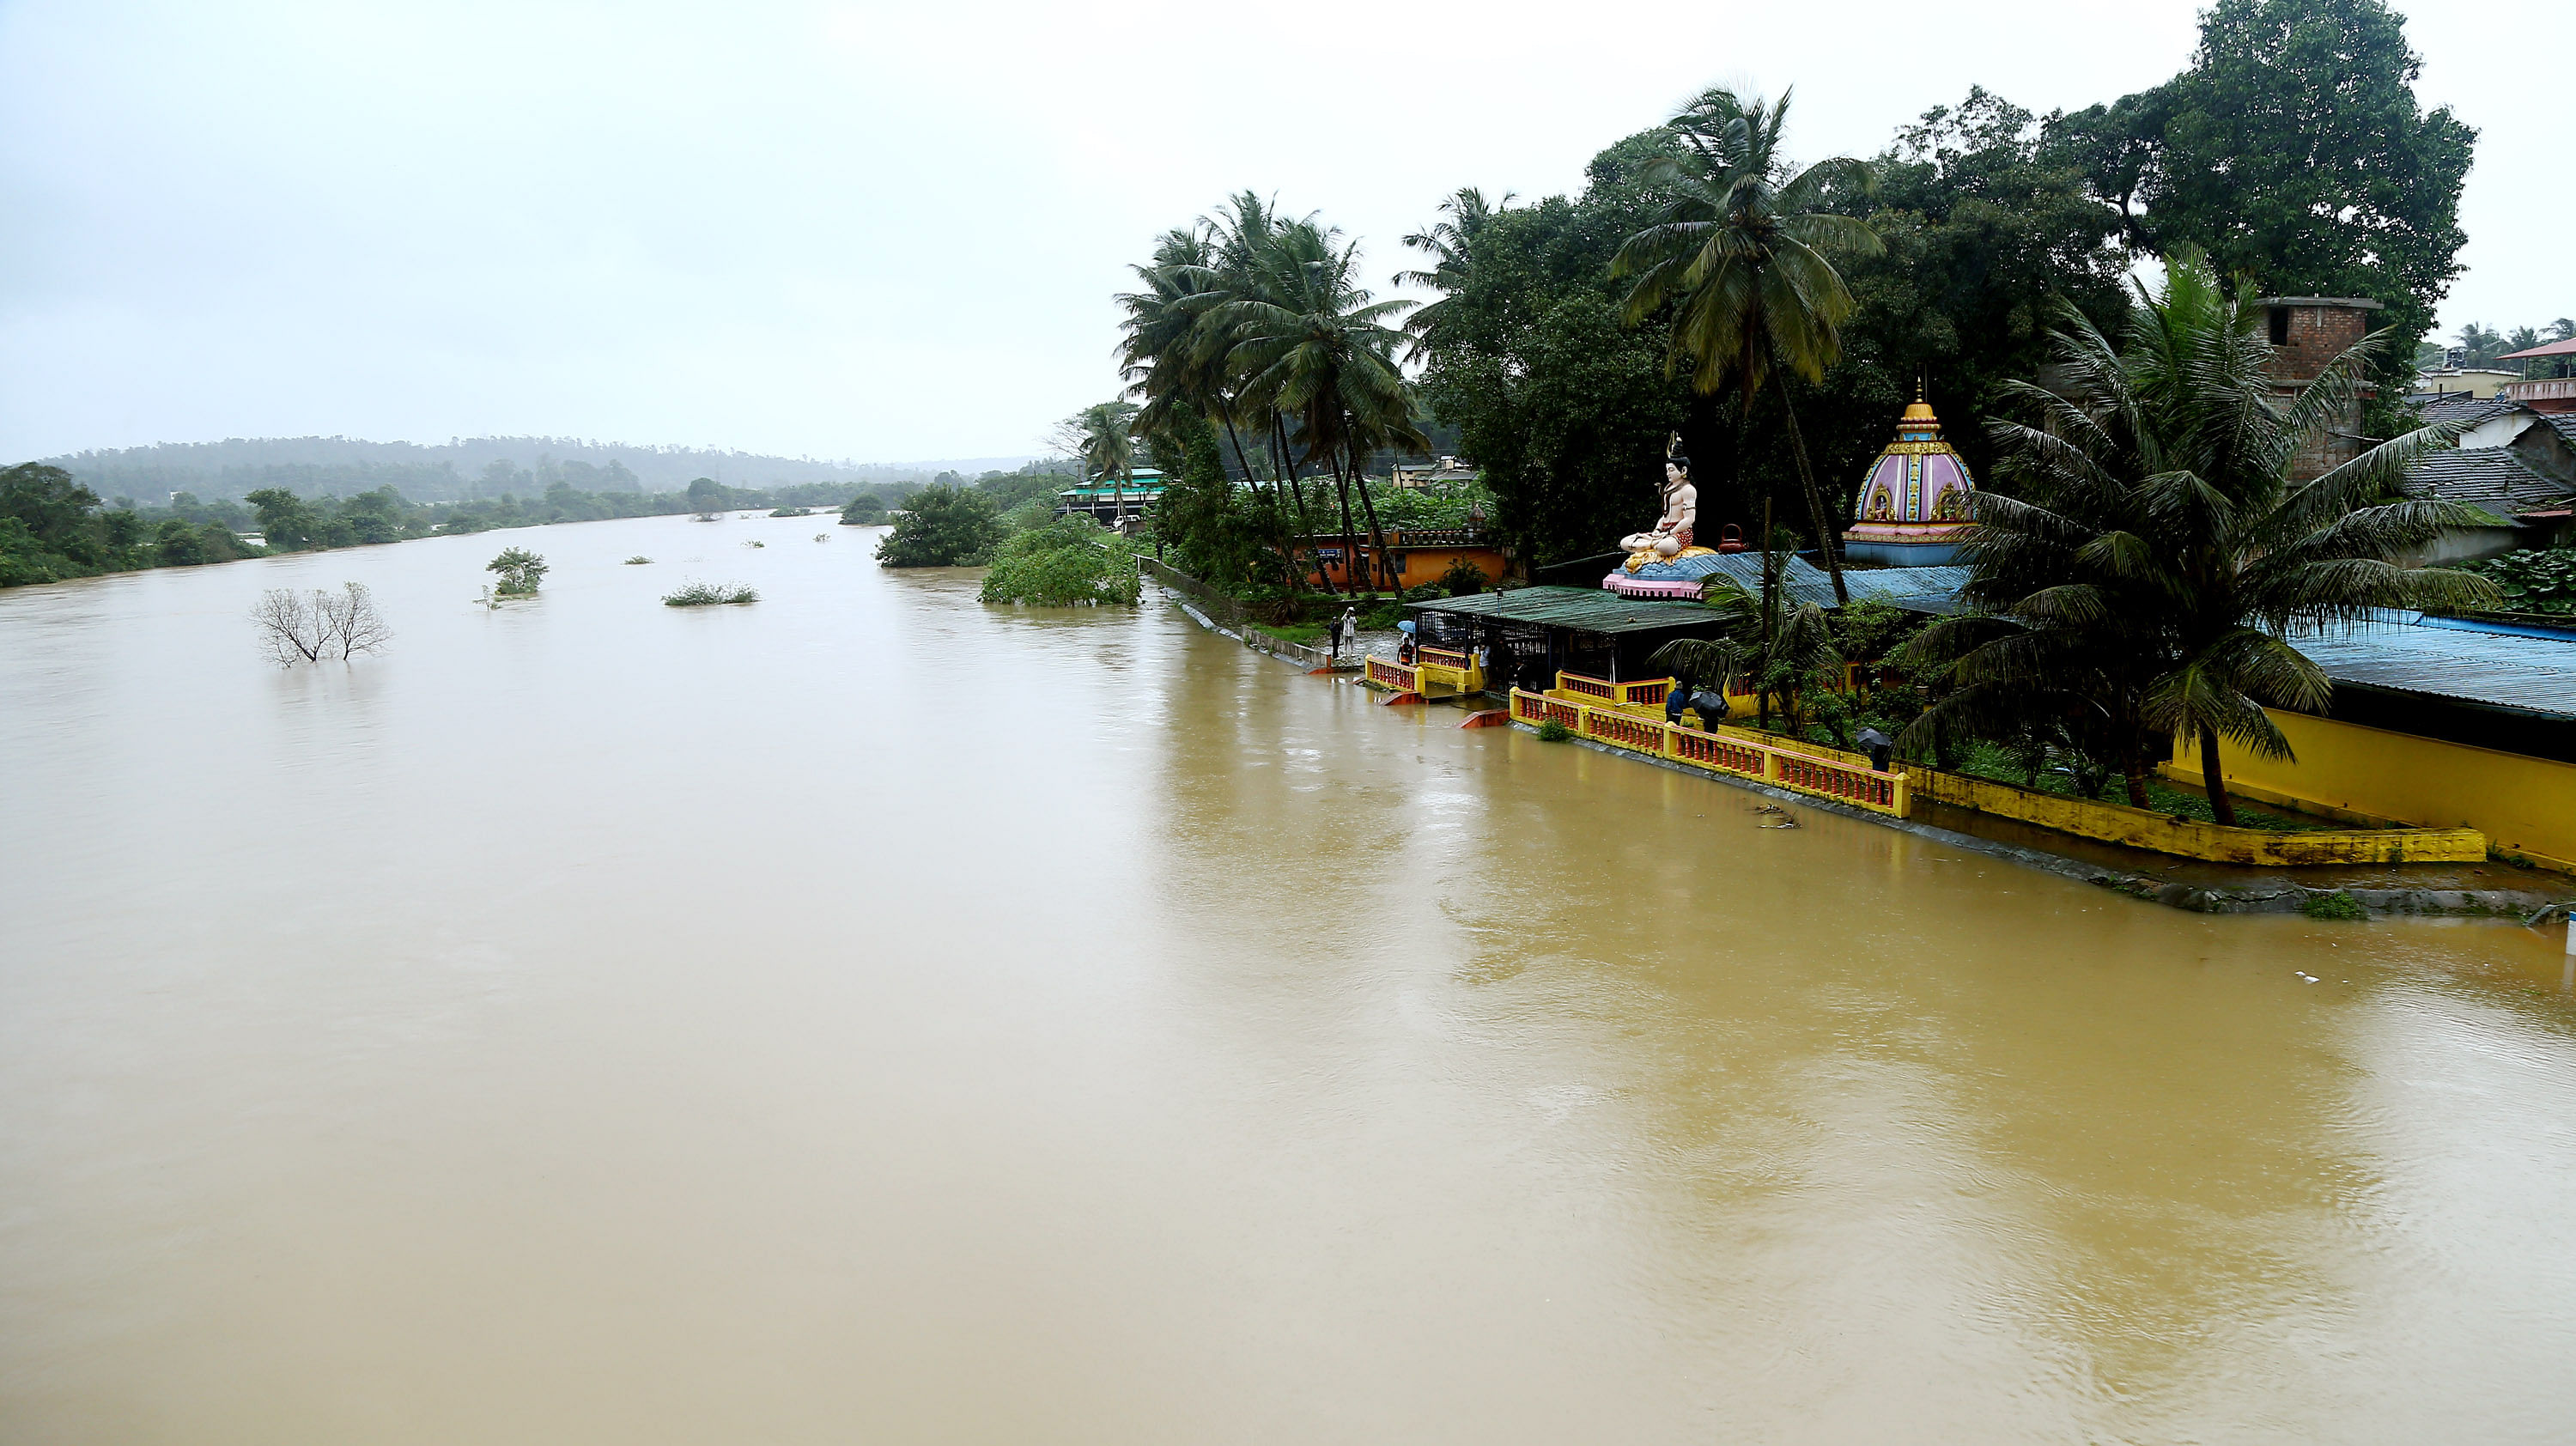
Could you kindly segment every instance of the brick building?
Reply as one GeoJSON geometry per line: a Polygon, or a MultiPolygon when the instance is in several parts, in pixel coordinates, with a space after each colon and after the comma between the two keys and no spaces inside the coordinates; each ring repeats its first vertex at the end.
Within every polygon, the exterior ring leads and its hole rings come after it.
{"type": "MultiPolygon", "coordinates": [[[[2328,363],[2371,331],[2383,303],[2365,298],[2301,297],[2266,297],[2255,303],[2265,309],[2269,341],[2276,350],[2274,373],[2277,394],[2285,403],[2314,381],[2328,363]]],[[[2359,455],[2364,448],[2359,397],[2323,433],[2293,460],[2291,471],[2292,480],[2305,482],[2359,455]]]]}

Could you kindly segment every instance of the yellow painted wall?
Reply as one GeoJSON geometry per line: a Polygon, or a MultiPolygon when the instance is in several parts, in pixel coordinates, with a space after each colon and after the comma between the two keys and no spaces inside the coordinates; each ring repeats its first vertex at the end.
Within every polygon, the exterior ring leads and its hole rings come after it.
{"type": "MultiPolygon", "coordinates": [[[[2275,710],[2269,715],[2293,747],[2296,763],[2248,757],[2237,745],[2221,740],[2221,762],[2231,785],[2258,799],[2387,818],[2433,828],[2468,827],[2483,832],[2497,851],[2576,873],[2576,766],[2275,710]]],[[[2195,749],[2185,742],[2166,771],[2178,779],[2199,782],[2201,765],[2195,749]]]]}
{"type": "Polygon", "coordinates": [[[1916,770],[1912,775],[1914,796],[2016,819],[2089,838],[2190,858],[2262,866],[2483,861],[2488,840],[2474,829],[2380,830],[2368,829],[2279,832],[2176,819],[2121,804],[2067,797],[1968,775],[1916,770]]]}

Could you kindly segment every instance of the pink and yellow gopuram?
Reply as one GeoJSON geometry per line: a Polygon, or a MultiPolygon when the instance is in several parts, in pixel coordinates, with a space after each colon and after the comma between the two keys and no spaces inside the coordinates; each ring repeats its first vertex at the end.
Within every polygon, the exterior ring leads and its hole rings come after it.
{"type": "Polygon", "coordinates": [[[1920,392],[1898,421],[1896,437],[1871,464],[1858,493],[1853,524],[1843,535],[1844,555],[1852,560],[1898,566],[1940,565],[1951,562],[1969,522],[1969,499],[1976,487],[1965,463],[1942,435],[1941,424],[1920,392]]]}

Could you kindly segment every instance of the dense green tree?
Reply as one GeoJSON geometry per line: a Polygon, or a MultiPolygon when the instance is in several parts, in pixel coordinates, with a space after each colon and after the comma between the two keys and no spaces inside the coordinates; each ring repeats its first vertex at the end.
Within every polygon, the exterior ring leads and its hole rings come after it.
{"type": "Polygon", "coordinates": [[[1141,590],[1133,553],[1118,538],[1087,515],[1075,514],[1046,521],[1008,537],[999,547],[979,594],[983,602],[1059,606],[1137,602],[1141,590]]]}
{"type": "Polygon", "coordinates": [[[842,507],[839,522],[843,525],[874,525],[884,522],[886,510],[882,500],[874,492],[862,492],[842,507]]]}
{"type": "Polygon", "coordinates": [[[987,472],[973,486],[992,501],[997,511],[1005,514],[1030,501],[1042,501],[1052,510],[1061,494],[1080,480],[1069,471],[1055,469],[1064,465],[1060,461],[1009,472],[987,472]]]}
{"type": "Polygon", "coordinates": [[[1516,194],[1506,192],[1498,202],[1489,203],[1479,187],[1463,187],[1439,204],[1446,218],[1402,238],[1406,246],[1426,253],[1429,266],[1396,274],[1394,283],[1434,289],[1443,297],[1420,307],[1405,319],[1404,329],[1414,342],[1413,358],[1419,360],[1437,341],[1451,298],[1469,289],[1474,277],[1474,239],[1500,210],[1507,209],[1516,194]]]}
{"type": "Polygon", "coordinates": [[[2188,250],[2169,255],[2161,292],[2141,292],[2117,344],[2072,306],[2063,306],[2051,385],[2016,383],[2009,391],[2027,420],[1995,425],[2013,495],[1983,490],[1972,499],[1970,614],[1927,628],[1915,648],[1953,661],[1956,689],[1907,731],[1917,745],[1949,721],[1998,735],[2041,708],[2115,740],[2135,798],[2148,737],[2173,734],[2198,741],[2213,816],[2233,823],[2217,745],[2222,736],[2264,756],[2288,758],[2289,745],[2263,708],[2323,709],[2331,684],[2292,641],[2302,630],[2359,623],[2378,609],[2493,604],[2494,586],[2464,571],[2407,567],[2401,560],[2446,528],[2476,522],[2476,509],[2402,495],[2406,467],[2455,431],[2429,427],[2379,445],[2304,485],[2289,481],[2289,464],[2359,393],[2386,338],[2368,339],[2329,363],[2313,386],[2286,404],[2273,400],[2268,346],[2251,293],[2229,294],[2206,258],[2188,250]]]}
{"type": "Polygon", "coordinates": [[[2383,401],[2401,399],[2409,385],[2415,343],[2431,331],[2436,309],[2460,270],[2458,204],[2477,133],[2444,107],[2423,110],[2412,89],[2422,63],[2406,44],[2402,17],[2381,0],[2216,0],[2202,16],[2200,44],[2189,70],[2157,88],[2065,118],[2057,128],[2084,153],[2099,192],[2119,206],[2130,244],[2148,253],[2190,244],[2204,249],[2222,275],[2244,274],[2269,294],[2357,296],[2381,300],[2393,342],[2377,350],[2373,373],[2383,401]]]}
{"type": "Polygon", "coordinates": [[[982,566],[989,562],[1002,536],[1002,526],[990,499],[979,492],[947,485],[935,485],[911,496],[902,515],[878,544],[875,558],[886,567],[982,566]]]}
{"type": "Polygon", "coordinates": [[[1165,487],[1149,520],[1159,554],[1175,567],[1222,590],[1238,594],[1253,586],[1281,583],[1280,553],[1265,544],[1273,536],[1247,488],[1238,486],[1226,475],[1216,429],[1204,418],[1180,418],[1152,446],[1157,466],[1165,475],[1165,487]]]}
{"type": "Polygon", "coordinates": [[[294,550],[310,545],[320,524],[311,507],[289,489],[264,488],[247,493],[243,500],[253,507],[264,539],[271,548],[294,550]]]}
{"type": "Polygon", "coordinates": [[[347,524],[356,543],[381,544],[400,540],[406,533],[406,514],[411,508],[392,486],[384,486],[343,500],[338,507],[339,519],[347,524]]]}
{"type": "Polygon", "coordinates": [[[11,517],[23,524],[36,549],[58,553],[82,562],[93,561],[102,540],[92,536],[86,525],[101,499],[60,467],[26,462],[0,471],[0,516],[11,517]]]}

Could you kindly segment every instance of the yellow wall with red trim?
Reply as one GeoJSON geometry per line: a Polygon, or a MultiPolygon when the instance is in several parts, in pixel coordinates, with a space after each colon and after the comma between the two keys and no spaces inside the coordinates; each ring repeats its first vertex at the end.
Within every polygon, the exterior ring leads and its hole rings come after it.
{"type": "MultiPolygon", "coordinates": [[[[1498,547],[1469,547],[1405,546],[1393,543],[1388,550],[1402,555],[1403,563],[1398,590],[1440,581],[1454,562],[1462,558],[1474,564],[1484,575],[1489,586],[1503,577],[1509,562],[1498,547]]],[[[1364,539],[1357,548],[1363,581],[1373,585],[1375,581],[1370,565],[1373,549],[1364,539]]],[[[1343,565],[1338,560],[1326,560],[1325,570],[1337,586],[1349,586],[1343,565]]],[[[1301,556],[1301,564],[1312,560],[1301,556]]]]}
{"type": "MultiPolygon", "coordinates": [[[[2293,749],[2296,762],[2256,758],[2223,739],[2219,757],[2231,788],[2257,799],[2390,819],[2432,828],[2470,827],[2485,833],[2496,852],[2576,873],[2576,766],[2288,712],[2271,711],[2271,717],[2293,749]]],[[[2197,783],[2202,775],[2198,751],[2186,741],[2166,770],[2172,777],[2197,783]]]]}

